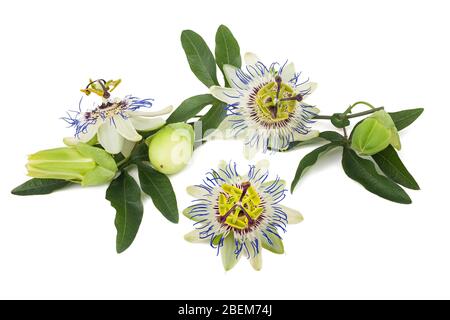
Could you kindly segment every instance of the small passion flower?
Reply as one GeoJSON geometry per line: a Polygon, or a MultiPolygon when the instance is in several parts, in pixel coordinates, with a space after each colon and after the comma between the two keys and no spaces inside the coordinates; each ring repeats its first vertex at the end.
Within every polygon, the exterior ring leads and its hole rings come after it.
{"type": "Polygon", "coordinates": [[[165,124],[165,120],[158,116],[166,114],[172,111],[172,106],[153,112],[141,110],[151,108],[153,99],[142,99],[129,95],[122,98],[112,98],[110,92],[114,90],[120,82],[120,80],[106,82],[104,79],[98,79],[100,80],[91,81],[85,89],[80,90],[87,95],[93,93],[101,97],[101,101],[94,103],[93,108],[83,111],[81,106],[83,98],[80,101],[78,111],[69,111],[68,116],[63,118],[71,127],[75,128],[75,133],[74,138],[69,138],[65,139],[66,144],[72,145],[81,142],[87,143],[95,138],[108,153],[113,154],[121,153],[128,156],[136,142],[140,141],[142,137],[137,131],[148,131],[157,129],[165,124]]]}
{"type": "Polygon", "coordinates": [[[228,116],[219,128],[218,134],[230,128],[232,136],[245,139],[245,153],[250,157],[258,150],[282,150],[287,148],[291,142],[308,140],[317,136],[318,131],[311,131],[312,118],[320,111],[304,101],[317,85],[306,80],[300,80],[301,73],[297,73],[292,62],[283,64],[273,63],[269,66],[264,65],[253,53],[248,53],[244,56],[247,67],[241,69],[228,65],[223,66],[224,73],[231,88],[212,86],[210,90],[211,94],[218,99],[228,104],[228,116]]]}
{"type": "Polygon", "coordinates": [[[251,165],[248,172],[245,176],[238,175],[236,163],[226,163],[222,161],[219,165],[219,169],[208,172],[202,184],[188,187],[187,192],[195,198],[194,203],[183,211],[184,215],[194,221],[195,230],[186,235],[185,239],[190,242],[207,242],[221,254],[224,268],[228,271],[234,267],[242,255],[246,256],[255,270],[260,270],[262,266],[262,248],[266,249],[272,252],[280,254],[284,252],[281,232],[286,232],[286,224],[291,223],[300,223],[303,219],[302,215],[296,211],[279,204],[286,196],[285,182],[277,178],[272,181],[268,181],[269,174],[267,170],[268,162],[263,160],[256,165],[251,165]]]}

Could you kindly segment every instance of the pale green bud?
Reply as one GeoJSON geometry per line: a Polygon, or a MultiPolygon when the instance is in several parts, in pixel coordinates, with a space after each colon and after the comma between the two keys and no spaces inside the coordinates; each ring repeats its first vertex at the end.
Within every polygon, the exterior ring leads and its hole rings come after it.
{"type": "Polygon", "coordinates": [[[28,175],[35,178],[58,179],[68,180],[86,186],[99,185],[111,181],[114,177],[118,169],[116,164],[112,156],[102,149],[98,148],[83,143],[79,143],[74,146],[43,150],[29,156],[27,165],[28,175]]]}
{"type": "Polygon", "coordinates": [[[194,132],[192,126],[185,123],[177,123],[173,124],[169,124],[162,128],[154,135],[147,139],[147,142],[149,146],[149,160],[153,167],[160,172],[166,174],[174,174],[180,172],[187,164],[191,158],[193,152],[194,138],[194,132]]]}
{"type": "Polygon", "coordinates": [[[382,110],[373,113],[371,117],[366,118],[363,122],[356,127],[352,136],[352,148],[360,154],[369,156],[377,153],[385,149],[388,145],[392,145],[396,149],[400,150],[401,146],[397,129],[392,119],[388,113],[382,110]]]}
{"type": "Polygon", "coordinates": [[[390,130],[391,134],[391,138],[390,143],[395,149],[400,150],[401,148],[401,144],[399,134],[394,122],[389,114],[383,110],[381,110],[376,112],[370,117],[372,117],[376,119],[381,123],[388,129],[390,130]]]}

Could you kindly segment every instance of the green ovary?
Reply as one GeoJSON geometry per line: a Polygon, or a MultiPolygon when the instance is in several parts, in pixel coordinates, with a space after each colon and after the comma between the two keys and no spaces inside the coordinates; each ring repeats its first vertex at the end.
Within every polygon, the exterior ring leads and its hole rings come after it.
{"type": "Polygon", "coordinates": [[[283,101],[279,100],[285,98],[290,98],[295,97],[295,93],[292,87],[284,83],[280,83],[280,90],[278,96],[278,102],[275,117],[271,110],[274,107],[277,100],[277,94],[278,84],[275,82],[269,82],[260,89],[256,95],[255,100],[260,112],[266,120],[273,122],[283,121],[289,118],[289,114],[293,112],[297,106],[298,102],[295,100],[283,101]]]}
{"type": "Polygon", "coordinates": [[[247,229],[251,223],[257,220],[261,215],[263,211],[263,207],[261,205],[261,199],[253,186],[249,186],[247,189],[242,189],[232,185],[224,184],[222,186],[223,191],[219,196],[219,215],[222,222],[230,227],[241,230],[247,229]]]}

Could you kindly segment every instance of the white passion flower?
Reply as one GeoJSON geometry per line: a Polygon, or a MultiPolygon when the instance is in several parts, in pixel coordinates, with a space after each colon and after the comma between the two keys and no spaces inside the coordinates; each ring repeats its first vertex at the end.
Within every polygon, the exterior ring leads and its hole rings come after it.
{"type": "Polygon", "coordinates": [[[244,176],[238,175],[236,163],[227,163],[223,161],[219,165],[218,170],[211,170],[200,185],[191,186],[187,188],[188,193],[195,198],[194,203],[183,211],[184,215],[194,221],[195,230],[186,235],[185,239],[190,242],[208,242],[216,251],[221,253],[223,265],[227,271],[234,267],[242,255],[246,256],[255,270],[260,270],[262,266],[262,248],[281,255],[284,251],[281,233],[286,232],[287,223],[300,223],[303,219],[302,214],[279,203],[286,197],[285,183],[277,177],[274,181],[268,181],[269,174],[267,170],[268,161],[262,161],[255,165],[250,166],[248,173],[244,176]]]}
{"type": "Polygon", "coordinates": [[[265,152],[269,149],[276,151],[286,149],[291,142],[307,140],[318,136],[318,131],[311,131],[310,125],[314,116],[319,112],[316,108],[304,102],[305,98],[312,93],[317,84],[304,80],[300,80],[301,73],[296,73],[293,62],[284,64],[274,63],[268,66],[264,64],[252,53],[247,53],[244,57],[246,64],[245,68],[240,69],[230,65],[224,65],[223,70],[231,89],[212,85],[210,89],[211,94],[218,99],[228,104],[228,116],[213,136],[216,137],[227,130],[231,131],[231,136],[244,139],[246,155],[250,157],[257,151],[261,150],[265,152]]]}
{"type": "MultiPolygon", "coordinates": [[[[69,138],[65,139],[66,144],[75,144],[78,142],[82,142],[86,143],[97,137],[98,142],[108,153],[113,154],[121,153],[125,156],[128,156],[136,142],[140,141],[142,137],[137,131],[148,131],[157,129],[161,127],[165,124],[165,120],[159,116],[172,112],[172,107],[170,106],[158,111],[141,111],[144,109],[149,109],[152,107],[153,99],[143,99],[130,95],[120,98],[112,98],[109,92],[113,90],[118,83],[110,90],[111,80],[107,82],[101,79],[95,81],[91,81],[87,87],[81,91],[88,95],[92,92],[101,97],[101,101],[95,101],[92,107],[82,108],[83,96],[80,101],[78,111],[69,111],[67,117],[62,118],[72,127],[75,128],[74,138],[69,138]]],[[[120,83],[120,79],[116,81],[120,83]]]]}

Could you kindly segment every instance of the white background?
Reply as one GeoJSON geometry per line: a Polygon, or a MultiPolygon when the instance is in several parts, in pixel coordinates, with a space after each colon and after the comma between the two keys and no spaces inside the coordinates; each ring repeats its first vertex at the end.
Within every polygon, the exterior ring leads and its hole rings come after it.
{"type": "MultiPolygon", "coordinates": [[[[239,299],[286,298],[291,299],[340,298],[450,298],[450,213],[448,201],[449,52],[448,35],[449,25],[447,1],[178,1],[16,1],[0,3],[1,50],[0,55],[1,89],[0,298],[120,298],[239,299]],[[220,23],[228,24],[240,43],[242,52],[254,51],[266,62],[290,60],[320,86],[307,102],[315,104],[326,114],[344,110],[350,103],[363,99],[392,111],[425,106],[424,116],[401,134],[403,147],[400,155],[421,186],[422,191],[409,191],[414,204],[399,205],[374,196],[346,177],[341,168],[338,152],[333,152],[307,173],[294,193],[285,202],[305,215],[304,223],[290,227],[285,237],[286,255],[277,256],[265,251],[263,271],[256,273],[244,259],[229,274],[223,271],[220,260],[209,246],[188,244],[182,236],[191,229],[191,222],[181,216],[178,226],[165,221],[147,198],[141,229],[132,247],[122,255],[115,254],[114,211],[104,199],[105,187],[85,189],[73,188],[47,196],[17,197],[10,195],[10,190],[25,180],[26,155],[41,149],[60,146],[62,138],[72,133],[59,118],[68,109],[76,107],[80,95],[79,90],[89,78],[123,78],[119,93],[154,97],[158,108],[172,103],[175,107],[187,97],[207,91],[190,71],[178,37],[183,29],[195,29],[213,48],[215,31],[220,23]]],[[[190,199],[183,191],[188,184],[200,181],[204,173],[221,159],[235,159],[245,171],[248,163],[242,158],[240,141],[211,142],[196,151],[192,162],[186,170],[172,179],[181,209],[189,205],[190,199]]],[[[270,157],[272,172],[291,181],[300,158],[308,152],[308,148],[270,157]]]]}

